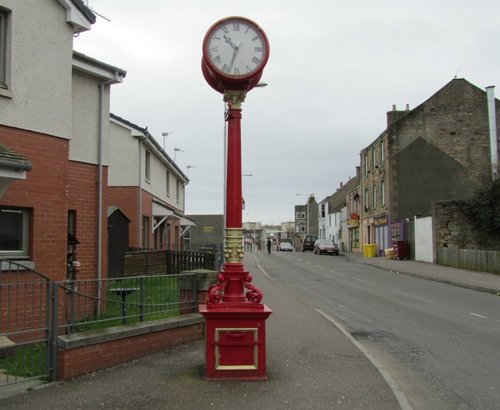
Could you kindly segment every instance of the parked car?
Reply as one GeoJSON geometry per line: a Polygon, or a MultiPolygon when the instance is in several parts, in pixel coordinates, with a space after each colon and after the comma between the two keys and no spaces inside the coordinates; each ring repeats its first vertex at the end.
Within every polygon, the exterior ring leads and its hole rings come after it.
{"type": "Polygon", "coordinates": [[[329,254],[337,256],[339,255],[339,250],[338,246],[328,239],[319,239],[315,241],[314,246],[314,253],[319,255],[322,254],[329,254]]]}
{"type": "Polygon", "coordinates": [[[302,246],[302,250],[303,252],[307,250],[314,250],[314,246],[315,242],[318,238],[317,239],[317,235],[306,234],[303,241],[302,246]]]}
{"type": "Polygon", "coordinates": [[[281,242],[279,245],[279,251],[293,251],[293,249],[292,245],[288,242],[281,242]]]}

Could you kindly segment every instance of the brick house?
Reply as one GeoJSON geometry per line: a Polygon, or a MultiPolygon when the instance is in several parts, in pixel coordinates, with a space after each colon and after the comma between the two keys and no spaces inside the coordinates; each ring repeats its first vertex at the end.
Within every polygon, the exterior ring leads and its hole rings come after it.
{"type": "Polygon", "coordinates": [[[129,239],[130,247],[137,248],[182,250],[183,238],[190,227],[196,223],[184,215],[185,197],[185,187],[189,181],[187,177],[157,142],[145,127],[141,127],[112,113],[110,119],[110,157],[111,165],[109,171],[108,190],[108,204],[117,207],[130,219],[129,239]]]}
{"type": "MultiPolygon", "coordinates": [[[[480,188],[491,181],[490,149],[486,92],[463,79],[453,79],[422,104],[412,110],[397,111],[394,106],[393,111],[387,113],[387,129],[360,153],[361,165],[360,191],[362,203],[361,216],[362,244],[376,244],[379,254],[400,240],[409,240],[406,230],[408,221],[417,216],[431,216],[431,203],[438,201],[469,198],[480,188]]],[[[500,113],[500,104],[495,100],[497,118],[500,113]]]]}
{"type": "Polygon", "coordinates": [[[79,279],[106,275],[106,252],[107,169],[109,164],[108,135],[110,85],[122,82],[126,72],[73,51],[73,35],[90,29],[96,17],[80,0],[0,0],[0,33],[2,68],[0,75],[0,110],[2,114],[0,126],[0,143],[30,163],[31,169],[24,179],[12,181],[0,199],[0,213],[2,220],[0,234],[0,257],[18,261],[56,280],[65,280],[68,274],[68,238],[74,238],[78,244],[72,258],[80,262],[79,279]]]}

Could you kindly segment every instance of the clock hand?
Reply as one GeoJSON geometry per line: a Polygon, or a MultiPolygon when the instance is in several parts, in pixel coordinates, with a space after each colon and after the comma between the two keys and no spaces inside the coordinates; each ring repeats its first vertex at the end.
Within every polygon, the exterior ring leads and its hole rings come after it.
{"type": "Polygon", "coordinates": [[[229,72],[233,66],[234,62],[239,50],[238,46],[236,49],[235,47],[233,54],[231,62],[229,66],[229,72]]]}
{"type": "Polygon", "coordinates": [[[240,46],[238,46],[231,41],[231,38],[225,35],[223,36],[224,38],[226,43],[229,43],[232,48],[236,50],[240,46]]]}

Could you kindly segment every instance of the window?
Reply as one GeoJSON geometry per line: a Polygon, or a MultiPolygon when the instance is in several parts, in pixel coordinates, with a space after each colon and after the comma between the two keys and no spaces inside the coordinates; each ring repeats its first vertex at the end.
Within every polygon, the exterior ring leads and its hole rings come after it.
{"type": "Polygon", "coordinates": [[[170,196],[170,172],[168,169],[166,172],[166,195],[169,196],[170,196]]]}
{"type": "Polygon", "coordinates": [[[380,145],[380,166],[383,166],[384,164],[384,140],[381,140],[380,145]]]}
{"type": "Polygon", "coordinates": [[[151,175],[151,171],[150,156],[151,156],[149,151],[146,151],[145,154],[145,175],[146,181],[150,181],[151,175]]]}
{"type": "Polygon", "coordinates": [[[301,232],[304,233],[306,232],[306,226],[301,226],[301,232]]]}
{"type": "Polygon", "coordinates": [[[176,180],[176,202],[179,203],[180,201],[180,185],[179,180],[176,180]]]}
{"type": "Polygon", "coordinates": [[[300,213],[298,212],[296,212],[295,217],[296,220],[300,219],[300,213]]]}
{"type": "Polygon", "coordinates": [[[305,212],[301,212],[301,219],[305,219],[306,217],[306,216],[305,212]]]}
{"type": "Polygon", "coordinates": [[[364,176],[367,176],[368,174],[368,156],[367,152],[364,156],[364,176]]]}
{"type": "Polygon", "coordinates": [[[384,205],[385,205],[385,183],[383,179],[381,182],[380,190],[381,192],[381,204],[384,205]]]}
{"type": "Polygon", "coordinates": [[[0,87],[6,88],[6,58],[7,50],[6,52],[7,44],[7,39],[6,41],[7,33],[7,13],[0,10],[0,87]]]}
{"type": "Polygon", "coordinates": [[[321,204],[321,218],[325,218],[325,204],[321,204]]]}
{"type": "Polygon", "coordinates": [[[366,188],[364,193],[365,195],[364,194],[365,206],[365,210],[368,210],[369,208],[369,203],[368,188],[366,188]]]}
{"type": "Polygon", "coordinates": [[[376,147],[374,144],[372,151],[372,170],[375,170],[376,164],[376,147]]]}
{"type": "Polygon", "coordinates": [[[373,208],[374,210],[377,206],[377,192],[376,185],[373,185],[372,188],[372,198],[373,208]]]}
{"type": "Polygon", "coordinates": [[[28,257],[29,235],[29,212],[27,209],[15,208],[0,208],[0,225],[3,229],[0,229],[0,257],[28,257]]]}

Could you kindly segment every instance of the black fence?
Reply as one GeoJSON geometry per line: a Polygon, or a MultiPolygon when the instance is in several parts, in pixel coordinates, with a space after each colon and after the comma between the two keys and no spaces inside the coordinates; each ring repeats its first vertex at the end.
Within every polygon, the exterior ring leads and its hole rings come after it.
{"type": "Polygon", "coordinates": [[[142,250],[138,251],[129,251],[124,254],[124,267],[123,276],[135,276],[166,275],[179,274],[182,272],[200,269],[217,270],[217,264],[218,254],[210,252],[177,251],[163,250],[142,250]]]}

